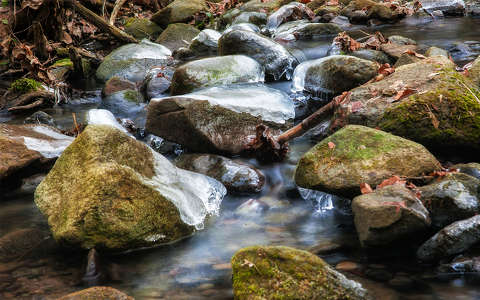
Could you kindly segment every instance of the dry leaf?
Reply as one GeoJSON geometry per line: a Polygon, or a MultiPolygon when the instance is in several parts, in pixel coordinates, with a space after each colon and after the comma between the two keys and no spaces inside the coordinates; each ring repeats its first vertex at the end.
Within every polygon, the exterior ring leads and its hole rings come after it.
{"type": "Polygon", "coordinates": [[[415,52],[416,51],[410,50],[406,50],[404,53],[411,55],[413,55],[417,57],[417,58],[426,59],[426,57],[425,56],[415,52]]]}
{"type": "Polygon", "coordinates": [[[328,144],[327,144],[330,149],[334,149],[336,145],[332,142],[328,142],[328,144]]]}
{"type": "Polygon", "coordinates": [[[378,188],[382,188],[386,186],[392,185],[397,183],[404,184],[407,182],[403,180],[398,176],[395,175],[391,177],[387,179],[386,179],[381,183],[375,187],[378,188]]]}
{"type": "Polygon", "coordinates": [[[395,101],[397,101],[403,98],[415,93],[417,91],[409,88],[405,88],[405,89],[398,91],[394,98],[395,101]]]}
{"type": "Polygon", "coordinates": [[[367,183],[361,183],[360,186],[361,193],[364,194],[372,193],[373,191],[373,190],[369,184],[367,183]]]}
{"type": "Polygon", "coordinates": [[[381,204],[385,205],[389,205],[397,207],[396,208],[396,213],[398,213],[400,212],[400,208],[407,208],[406,205],[405,201],[386,201],[381,204]]]}

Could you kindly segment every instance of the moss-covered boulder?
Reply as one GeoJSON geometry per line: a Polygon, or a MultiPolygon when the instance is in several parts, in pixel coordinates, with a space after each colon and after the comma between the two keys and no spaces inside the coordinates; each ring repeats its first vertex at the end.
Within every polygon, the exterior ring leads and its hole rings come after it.
{"type": "Polygon", "coordinates": [[[123,132],[109,125],[89,125],[64,152],[51,170],[35,191],[35,202],[40,210],[47,218],[54,237],[61,244],[78,246],[88,249],[92,248],[112,250],[121,250],[152,246],[175,241],[193,233],[196,228],[201,229],[206,216],[217,212],[221,201],[226,191],[221,183],[203,175],[179,169],[172,165],[167,159],[123,132]]]}
{"type": "Polygon", "coordinates": [[[450,224],[456,221],[462,220],[474,216],[480,212],[479,194],[480,188],[480,180],[466,174],[460,173],[452,173],[428,185],[420,187],[421,198],[431,215],[433,225],[441,228],[450,224]]]}
{"type": "Polygon", "coordinates": [[[289,78],[298,64],[298,60],[284,47],[280,44],[260,34],[254,32],[239,30],[234,30],[222,35],[218,43],[218,49],[219,55],[228,55],[239,54],[251,57],[259,62],[265,69],[265,74],[273,78],[274,80],[278,80],[283,77],[289,78]]]}
{"type": "Polygon", "coordinates": [[[358,124],[381,129],[420,143],[433,150],[460,149],[474,151],[480,150],[480,100],[480,92],[469,79],[454,70],[454,64],[444,56],[434,56],[414,63],[401,66],[391,75],[380,81],[367,84],[351,90],[349,98],[336,109],[332,129],[347,124],[358,124]]]}
{"type": "Polygon", "coordinates": [[[124,45],[114,50],[107,56],[105,58],[96,71],[96,77],[100,80],[104,82],[115,76],[129,80],[133,82],[139,82],[143,80],[148,70],[153,66],[166,65],[172,52],[164,46],[144,39],[140,43],[136,44],[136,43],[124,45]]]}
{"type": "Polygon", "coordinates": [[[178,23],[170,24],[160,35],[155,42],[161,44],[171,50],[172,52],[182,47],[187,47],[190,43],[200,32],[200,30],[193,26],[188,24],[178,23]]]}
{"type": "Polygon", "coordinates": [[[73,138],[62,134],[55,128],[39,124],[31,125],[18,125],[0,124],[0,190],[9,190],[18,187],[21,182],[21,179],[37,173],[48,171],[51,167],[54,161],[73,140],[73,138]]]}
{"type": "Polygon", "coordinates": [[[145,39],[143,38],[152,39],[156,39],[162,31],[162,28],[155,23],[145,18],[134,18],[132,17],[127,20],[125,24],[125,32],[133,36],[138,39],[145,39]]]}
{"type": "Polygon", "coordinates": [[[301,63],[295,70],[293,77],[293,89],[300,91],[304,90],[315,95],[328,95],[326,96],[336,95],[356,87],[368,81],[377,75],[378,68],[378,64],[375,62],[348,55],[334,55],[301,63]]]}
{"type": "Polygon", "coordinates": [[[238,193],[256,193],[261,191],[265,182],[265,176],[259,170],[252,166],[245,163],[235,161],[222,156],[209,154],[183,154],[177,158],[175,163],[177,167],[195,172],[201,173],[216,179],[222,183],[226,187],[229,192],[238,193]]]}
{"type": "Polygon", "coordinates": [[[58,300],[94,300],[92,299],[99,300],[134,300],[134,298],[129,296],[126,294],[116,289],[110,287],[97,286],[82,290],[69,294],[57,299],[58,300]]]}
{"type": "Polygon", "coordinates": [[[269,124],[274,132],[278,134],[278,129],[283,129],[290,124],[294,117],[294,105],[285,93],[265,86],[261,84],[239,84],[237,85],[213,87],[201,90],[186,95],[151,100],[148,106],[146,128],[151,133],[182,145],[193,151],[204,153],[236,154],[244,150],[249,142],[249,135],[255,135],[255,127],[262,123],[269,124]]]}
{"type": "Polygon", "coordinates": [[[247,82],[260,82],[264,81],[264,72],[262,67],[258,62],[251,58],[243,55],[227,55],[197,60],[187,63],[177,68],[173,75],[171,87],[171,95],[185,94],[199,88],[227,84],[247,82]]]}
{"type": "Polygon", "coordinates": [[[405,241],[414,242],[414,237],[422,237],[427,231],[430,224],[429,214],[427,210],[414,192],[408,189],[402,184],[399,183],[378,189],[373,192],[355,197],[352,202],[352,210],[354,214],[354,220],[357,233],[362,246],[367,247],[391,247],[405,241]]]}
{"type": "Polygon", "coordinates": [[[367,183],[373,187],[379,184],[384,180],[394,175],[403,176],[416,176],[440,169],[440,164],[431,153],[421,145],[397,136],[378,130],[356,125],[349,125],[323,140],[307,152],[298,162],[295,174],[295,182],[301,187],[329,192],[335,194],[350,197],[360,195],[360,184],[367,183]]]}
{"type": "Polygon", "coordinates": [[[467,72],[467,76],[473,83],[477,85],[478,88],[480,88],[480,56],[476,59],[475,59],[470,68],[469,68],[467,72]]]}
{"type": "Polygon", "coordinates": [[[209,11],[205,0],[175,0],[152,16],[151,20],[156,23],[165,28],[168,24],[175,23],[186,23],[192,20],[194,15],[200,12],[204,12],[209,11]]]}
{"type": "Polygon", "coordinates": [[[233,286],[234,298],[239,300],[248,299],[336,299],[368,299],[367,292],[359,283],[348,279],[342,274],[334,270],[330,266],[317,256],[305,251],[283,246],[253,246],[238,250],[232,258],[233,286]]]}

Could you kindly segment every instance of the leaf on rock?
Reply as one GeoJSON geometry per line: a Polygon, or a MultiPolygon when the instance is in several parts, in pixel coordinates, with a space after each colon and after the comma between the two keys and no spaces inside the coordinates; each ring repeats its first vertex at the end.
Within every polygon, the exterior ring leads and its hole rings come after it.
{"type": "Polygon", "coordinates": [[[387,179],[386,179],[381,183],[375,187],[378,188],[382,188],[386,186],[392,185],[397,183],[402,184],[406,184],[406,181],[402,180],[401,179],[399,176],[395,175],[391,177],[387,179]]]}
{"type": "Polygon", "coordinates": [[[397,101],[403,98],[413,94],[417,91],[416,90],[408,88],[404,88],[406,89],[399,90],[396,95],[395,94],[394,100],[397,101]]]}
{"type": "Polygon", "coordinates": [[[364,194],[372,193],[373,191],[373,190],[369,184],[367,183],[361,183],[360,186],[361,193],[364,194]]]}

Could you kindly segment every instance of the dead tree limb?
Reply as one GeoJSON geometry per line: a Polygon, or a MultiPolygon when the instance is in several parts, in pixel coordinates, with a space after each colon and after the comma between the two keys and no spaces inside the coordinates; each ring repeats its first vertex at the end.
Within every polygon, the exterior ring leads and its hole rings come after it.
{"type": "Polygon", "coordinates": [[[53,93],[46,91],[34,91],[36,92],[31,92],[23,95],[18,98],[8,110],[10,112],[14,112],[28,110],[42,106],[52,106],[55,102],[55,96],[53,93]]]}
{"type": "Polygon", "coordinates": [[[119,11],[126,1],[127,0],[116,0],[114,7],[111,14],[110,19],[109,21],[110,25],[114,25],[115,19],[119,11]]]}
{"type": "Polygon", "coordinates": [[[75,9],[84,17],[92,23],[103,31],[108,33],[112,35],[118,39],[124,42],[131,43],[138,43],[138,41],[132,36],[124,32],[116,27],[111,25],[102,18],[81,4],[80,4],[78,0],[74,0],[72,3],[75,9]]]}

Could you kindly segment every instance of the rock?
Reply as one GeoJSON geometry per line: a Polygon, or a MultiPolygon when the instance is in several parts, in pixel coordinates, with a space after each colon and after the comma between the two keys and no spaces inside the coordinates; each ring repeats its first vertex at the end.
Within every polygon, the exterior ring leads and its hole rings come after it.
{"type": "Polygon", "coordinates": [[[24,120],[24,124],[35,124],[39,125],[41,124],[53,127],[57,127],[57,124],[54,118],[48,114],[42,111],[37,111],[28,117],[24,120]]]}
{"type": "Polygon", "coordinates": [[[287,79],[291,77],[294,69],[298,64],[298,60],[281,45],[259,34],[252,32],[240,30],[235,30],[222,35],[219,41],[219,55],[243,54],[244,55],[249,56],[258,61],[265,69],[265,73],[277,80],[285,76],[287,79]]]}
{"type": "Polygon", "coordinates": [[[472,64],[470,68],[469,68],[467,72],[468,72],[467,77],[472,80],[473,83],[477,85],[476,86],[480,88],[480,55],[472,64]]]}
{"type": "Polygon", "coordinates": [[[297,91],[306,91],[315,95],[326,95],[325,98],[342,93],[343,91],[347,91],[364,83],[376,76],[378,69],[378,65],[374,62],[347,55],[334,55],[301,63],[295,70],[293,78],[293,85],[292,90],[297,91]]]}
{"type": "Polygon", "coordinates": [[[152,99],[148,107],[146,129],[152,133],[187,147],[192,151],[208,153],[238,153],[245,149],[249,135],[254,135],[256,126],[262,123],[269,124],[274,131],[287,126],[294,117],[294,105],[286,94],[278,90],[266,87],[260,84],[242,84],[232,86],[214,87],[198,91],[193,93],[180,96],[158,99],[152,99]]]}
{"type": "Polygon", "coordinates": [[[87,300],[91,299],[100,300],[134,300],[134,298],[129,296],[126,294],[116,289],[110,287],[96,286],[69,294],[57,299],[58,300],[87,300]]]}
{"type": "Polygon", "coordinates": [[[161,44],[171,50],[172,52],[182,47],[187,47],[191,42],[200,32],[197,28],[193,26],[188,24],[177,23],[175,24],[170,24],[160,35],[155,42],[161,44]]]}
{"type": "Polygon", "coordinates": [[[109,110],[119,118],[131,118],[135,119],[142,116],[145,105],[143,95],[142,97],[141,93],[135,90],[128,89],[114,93],[103,98],[99,108],[109,110]]]}
{"type": "Polygon", "coordinates": [[[227,28],[223,33],[224,34],[225,34],[231,31],[238,30],[249,31],[257,33],[260,33],[260,28],[256,25],[249,23],[237,23],[239,24],[235,24],[227,28]]]}
{"type": "Polygon", "coordinates": [[[194,52],[197,56],[213,54],[216,54],[218,49],[218,41],[221,36],[219,32],[209,29],[204,29],[193,39],[189,47],[190,50],[194,52]]]}
{"type": "Polygon", "coordinates": [[[360,195],[360,184],[367,183],[373,187],[393,175],[412,177],[440,169],[440,163],[422,145],[387,133],[382,131],[361,126],[349,125],[323,140],[307,152],[298,162],[295,174],[295,182],[301,187],[323,191],[348,197],[360,195]]]}
{"type": "Polygon", "coordinates": [[[447,58],[451,57],[450,56],[448,52],[448,51],[445,50],[437,47],[429,47],[425,54],[427,57],[438,56],[443,56],[447,58]]]}
{"type": "Polygon", "coordinates": [[[116,76],[114,76],[107,80],[102,90],[102,96],[104,97],[109,96],[120,91],[129,90],[135,90],[136,88],[136,84],[128,80],[120,78],[116,76]]]}
{"type": "Polygon", "coordinates": [[[128,133],[127,129],[122,126],[117,120],[113,114],[109,110],[101,109],[91,109],[87,111],[85,119],[86,119],[87,125],[108,125],[113,127],[123,132],[128,134],[128,133]]]}
{"type": "Polygon", "coordinates": [[[382,44],[380,47],[381,50],[391,57],[395,59],[397,59],[402,56],[405,52],[414,52],[416,51],[418,47],[417,45],[413,45],[407,44],[407,45],[392,43],[385,43],[387,44],[382,44]]]}
{"type": "Polygon", "coordinates": [[[147,70],[153,66],[163,65],[167,63],[168,59],[171,54],[171,51],[162,45],[154,43],[144,39],[139,44],[128,44],[118,48],[105,57],[105,58],[96,71],[97,78],[103,81],[106,81],[112,77],[115,76],[134,82],[139,82],[143,80],[146,74],[147,70]]]}
{"type": "Polygon", "coordinates": [[[243,4],[240,8],[241,11],[246,12],[263,12],[270,13],[277,10],[282,6],[292,2],[292,0],[277,0],[267,1],[265,2],[261,0],[252,0],[243,4]]]}
{"type": "Polygon", "coordinates": [[[18,229],[0,237],[0,262],[4,263],[13,261],[13,260],[25,258],[25,256],[33,251],[38,250],[38,248],[42,246],[41,244],[49,238],[49,236],[43,232],[37,229],[31,228],[25,229],[18,229]]]}
{"type": "Polygon", "coordinates": [[[406,240],[412,240],[412,237],[424,234],[427,230],[430,224],[430,220],[428,212],[420,200],[416,197],[415,193],[408,189],[402,184],[394,184],[378,189],[371,193],[361,195],[354,198],[352,202],[352,208],[354,215],[354,220],[359,239],[363,247],[390,247],[406,240]]]}
{"type": "Polygon", "coordinates": [[[260,82],[264,81],[264,74],[262,66],[258,62],[251,58],[243,55],[228,55],[201,59],[189,62],[177,68],[173,75],[171,87],[171,94],[176,95],[188,93],[196,89],[218,85],[247,82],[260,82]]]}
{"type": "Polygon", "coordinates": [[[465,174],[459,173],[448,174],[448,175],[433,183],[419,188],[421,195],[421,199],[429,211],[431,216],[433,225],[441,228],[454,222],[474,216],[480,211],[479,197],[480,185],[480,180],[465,174]]]}
{"type": "Polygon", "coordinates": [[[478,163],[468,163],[466,164],[457,164],[451,167],[451,169],[456,169],[461,173],[463,173],[471,176],[477,178],[475,179],[480,179],[480,164],[478,163]]]}
{"type": "Polygon", "coordinates": [[[153,22],[146,18],[128,18],[125,24],[125,32],[133,36],[138,39],[143,39],[145,38],[155,40],[162,31],[162,28],[153,22]]]}
{"type": "Polygon", "coordinates": [[[330,35],[335,35],[343,31],[338,25],[326,23],[310,23],[303,20],[299,21],[294,21],[283,24],[275,31],[272,37],[278,41],[284,41],[307,40],[313,40],[324,37],[330,35]]]}
{"type": "Polygon", "coordinates": [[[461,253],[467,250],[472,246],[480,241],[480,215],[475,216],[465,220],[454,222],[441,230],[431,238],[424,243],[417,251],[417,258],[423,261],[435,261],[448,256],[461,253]]]}
{"type": "Polygon", "coordinates": [[[79,246],[86,249],[95,248],[99,250],[126,250],[174,242],[193,233],[195,229],[201,229],[207,216],[218,212],[219,206],[226,191],[221,183],[203,175],[179,169],[172,165],[167,159],[123,132],[109,125],[89,125],[64,152],[55,165],[35,191],[35,203],[48,220],[49,225],[55,239],[61,244],[79,246]]]}
{"type": "Polygon", "coordinates": [[[348,124],[357,124],[384,130],[420,143],[434,150],[444,151],[451,149],[470,151],[477,151],[480,147],[480,131],[473,128],[480,128],[480,121],[475,118],[476,112],[480,113],[480,104],[476,99],[480,97],[480,93],[467,78],[455,71],[453,63],[443,56],[435,56],[416,63],[404,65],[396,69],[394,73],[380,81],[367,84],[351,90],[349,100],[341,104],[336,110],[331,128],[348,124]],[[408,89],[412,95],[401,96],[408,89]]]}
{"type": "Polygon", "coordinates": [[[480,272],[480,257],[465,257],[461,255],[459,257],[455,258],[452,262],[447,264],[443,264],[438,267],[438,271],[442,273],[468,273],[473,272],[477,273],[480,272]]]}
{"type": "Polygon", "coordinates": [[[165,96],[167,91],[170,87],[172,78],[176,68],[166,66],[168,67],[154,67],[149,70],[144,80],[142,85],[146,95],[147,99],[148,100],[165,96]]]}
{"type": "Polygon", "coordinates": [[[342,274],[334,270],[320,258],[308,252],[282,246],[254,246],[241,249],[232,257],[233,285],[234,299],[344,299],[368,299],[367,292],[359,283],[348,279],[342,274]]]}
{"type": "Polygon", "coordinates": [[[403,36],[397,35],[391,35],[393,36],[389,36],[388,39],[389,42],[401,45],[417,45],[416,41],[412,39],[403,36]]]}
{"type": "Polygon", "coordinates": [[[371,19],[375,19],[383,21],[393,22],[398,20],[406,16],[405,12],[401,10],[394,10],[389,7],[383,3],[379,3],[371,0],[353,0],[342,10],[340,14],[349,18],[350,22],[356,24],[361,23],[365,23],[371,19]]]}
{"type": "Polygon", "coordinates": [[[387,63],[392,64],[392,61],[389,56],[384,53],[384,52],[371,49],[359,49],[361,50],[354,51],[348,54],[359,58],[376,62],[383,64],[387,63]]]}
{"type": "Polygon", "coordinates": [[[170,142],[160,137],[151,134],[146,137],[146,142],[152,149],[161,154],[173,154],[177,155],[181,154],[183,150],[182,150],[180,145],[176,144],[177,143],[170,142]]]}
{"type": "Polygon", "coordinates": [[[444,15],[452,15],[456,16],[465,14],[465,4],[463,0],[422,0],[420,1],[422,8],[430,12],[433,11],[438,10],[442,11],[444,15]]]}
{"type": "Polygon", "coordinates": [[[266,24],[266,28],[269,32],[273,32],[278,27],[285,22],[305,19],[309,19],[313,18],[314,14],[305,4],[297,2],[292,2],[281,7],[276,11],[269,16],[266,24]]]}
{"type": "Polygon", "coordinates": [[[267,22],[267,14],[262,12],[242,12],[237,16],[235,17],[232,23],[232,25],[242,24],[246,23],[250,23],[254,25],[261,26],[266,24],[267,22]]]}
{"type": "Polygon", "coordinates": [[[21,179],[37,173],[43,172],[51,168],[54,161],[73,140],[73,138],[62,134],[55,128],[43,125],[16,125],[0,124],[0,189],[10,190],[16,188],[21,183],[21,179]]]}
{"type": "Polygon", "coordinates": [[[480,43],[478,42],[455,42],[447,49],[448,51],[451,55],[453,60],[455,61],[459,61],[468,62],[475,59],[479,54],[480,47],[480,43]]]}
{"type": "Polygon", "coordinates": [[[399,67],[404,65],[416,63],[421,61],[422,59],[414,55],[407,53],[403,53],[397,60],[395,64],[394,63],[394,68],[399,68],[399,67]]]}
{"type": "Polygon", "coordinates": [[[229,192],[240,193],[256,193],[261,191],[265,182],[265,176],[258,170],[252,166],[234,161],[222,156],[207,154],[183,154],[178,157],[175,163],[177,167],[206,175],[216,179],[222,183],[226,187],[229,192]]]}
{"type": "Polygon", "coordinates": [[[205,0],[175,0],[162,9],[154,14],[151,18],[152,21],[158,24],[163,27],[168,27],[166,26],[172,23],[186,23],[193,19],[194,15],[197,13],[209,11],[205,0]]]}

